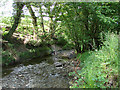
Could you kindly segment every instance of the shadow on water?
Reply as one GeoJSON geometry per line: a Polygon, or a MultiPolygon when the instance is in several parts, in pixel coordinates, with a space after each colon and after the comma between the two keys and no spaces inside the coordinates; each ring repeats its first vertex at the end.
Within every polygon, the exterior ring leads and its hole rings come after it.
{"type": "Polygon", "coordinates": [[[28,87],[35,88],[33,87],[42,88],[40,87],[44,88],[46,87],[53,88],[61,88],[59,87],[68,88],[69,86],[69,80],[70,82],[71,78],[69,78],[68,74],[71,69],[70,66],[71,68],[70,62],[71,62],[68,57],[72,54],[70,53],[74,50],[60,50],[60,49],[53,46],[55,53],[51,56],[40,57],[29,60],[24,60],[24,62],[23,62],[6,67],[3,67],[2,75],[3,77],[2,79],[3,87],[7,87],[9,88],[14,87],[18,88],[19,87],[28,87]],[[64,58],[64,59],[62,58],[63,56],[64,58]]]}
{"type": "Polygon", "coordinates": [[[46,56],[48,57],[44,57],[42,58],[40,57],[32,59],[28,61],[26,61],[22,63],[24,66],[31,65],[38,64],[44,61],[45,62],[49,64],[53,64],[55,62],[53,61],[51,56],[46,56]]]}
{"type": "Polygon", "coordinates": [[[32,60],[27,60],[21,63],[19,63],[12,65],[4,67],[2,67],[2,77],[3,77],[10,74],[13,70],[13,68],[19,66],[21,64],[23,64],[25,66],[32,65],[39,64],[43,62],[45,62],[49,64],[53,64],[54,62],[52,58],[52,56],[45,56],[47,57],[42,57],[41,59],[41,57],[30,59],[32,60]]]}

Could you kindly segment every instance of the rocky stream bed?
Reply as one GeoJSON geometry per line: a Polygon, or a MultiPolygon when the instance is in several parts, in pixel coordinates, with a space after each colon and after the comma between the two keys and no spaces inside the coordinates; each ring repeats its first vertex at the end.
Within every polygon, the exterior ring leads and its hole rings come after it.
{"type": "Polygon", "coordinates": [[[72,63],[71,65],[72,59],[71,59],[66,58],[75,50],[60,50],[60,48],[53,47],[53,48],[55,52],[52,56],[45,57],[41,58],[36,58],[25,62],[14,66],[10,66],[6,68],[3,68],[2,87],[9,88],[69,88],[70,84],[69,82],[73,79],[67,75],[72,69],[72,63]]]}

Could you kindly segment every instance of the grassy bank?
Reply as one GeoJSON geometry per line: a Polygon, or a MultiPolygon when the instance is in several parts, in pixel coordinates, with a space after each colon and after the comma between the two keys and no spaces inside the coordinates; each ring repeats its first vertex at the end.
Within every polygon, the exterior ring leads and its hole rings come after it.
{"type": "Polygon", "coordinates": [[[8,49],[2,51],[2,64],[3,66],[11,64],[14,64],[16,62],[21,62],[25,60],[34,58],[38,57],[42,57],[50,54],[51,50],[49,47],[45,46],[34,48],[29,49],[24,46],[19,47],[19,44],[18,46],[19,48],[15,48],[15,45],[17,47],[17,45],[12,44],[8,43],[8,47],[7,45],[8,49]],[[21,50],[18,50],[19,49],[21,50]]]}
{"type": "Polygon", "coordinates": [[[70,87],[73,88],[114,88],[118,87],[118,35],[117,35],[113,33],[109,33],[107,34],[106,35],[106,41],[102,43],[104,43],[104,44],[100,50],[86,52],[81,55],[79,53],[78,58],[81,56],[81,58],[79,59],[81,62],[80,66],[82,67],[82,70],[78,71],[79,77],[75,72],[71,72],[70,75],[76,75],[74,76],[79,78],[73,82],[72,86],[70,87]]]}

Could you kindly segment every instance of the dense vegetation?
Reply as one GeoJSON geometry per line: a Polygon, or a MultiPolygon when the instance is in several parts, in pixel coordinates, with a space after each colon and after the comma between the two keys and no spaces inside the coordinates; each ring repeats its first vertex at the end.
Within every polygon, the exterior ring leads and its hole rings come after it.
{"type": "MultiPolygon", "coordinates": [[[[14,2],[13,5],[14,6],[14,10],[13,17],[1,17],[1,22],[4,23],[1,28],[3,32],[2,34],[3,38],[3,40],[7,40],[10,44],[8,46],[13,48],[14,51],[14,47],[11,43],[13,39],[12,37],[18,35],[17,39],[20,40],[22,39],[26,45],[34,47],[48,46],[54,44],[60,45],[64,49],[75,49],[77,53],[77,58],[80,62],[80,66],[81,70],[76,71],[69,73],[70,77],[72,75],[77,78],[72,82],[72,86],[69,87],[72,88],[107,88],[114,87],[114,88],[119,86],[118,81],[118,65],[119,57],[118,59],[119,53],[118,41],[120,26],[120,11],[119,13],[120,3],[118,2],[101,2],[97,3],[91,2],[92,3],[78,2],[57,2],[51,3],[53,2],[28,3],[18,2],[14,2]],[[27,15],[24,15],[23,10],[24,6],[26,6],[31,16],[27,15]],[[40,15],[36,16],[35,17],[35,12],[32,7],[37,8],[38,12],[36,12],[40,15]],[[45,16],[49,18],[49,20],[44,20],[45,16]]],[[[9,64],[11,61],[15,59],[12,55],[9,50],[3,50],[3,63],[9,64]]],[[[29,49],[29,52],[32,52],[35,56],[39,50],[38,50],[34,48],[35,49],[29,49]]],[[[22,58],[27,56],[30,53],[25,53],[19,54],[21,53],[17,52],[22,58]]]]}
{"type": "MultiPolygon", "coordinates": [[[[73,84],[72,88],[101,88],[101,87],[103,88],[110,87],[108,88],[112,87],[116,88],[116,86],[118,86],[118,56],[118,36],[112,33],[113,34],[107,33],[106,36],[106,40],[103,44],[105,45],[103,46],[102,46],[100,50],[90,51],[83,53],[80,59],[81,63],[82,70],[78,71],[79,75],[79,76],[77,74],[74,76],[79,77],[80,75],[81,79],[80,77],[78,80],[75,80],[75,84],[73,84]],[[84,78],[85,82],[83,82],[83,80],[81,78],[84,78]],[[111,83],[108,83],[109,82],[111,83]]],[[[76,72],[72,72],[71,74],[70,72],[70,75],[74,75],[75,73],[76,72]]],[[[79,54],[78,57],[80,57],[79,54]]]]}

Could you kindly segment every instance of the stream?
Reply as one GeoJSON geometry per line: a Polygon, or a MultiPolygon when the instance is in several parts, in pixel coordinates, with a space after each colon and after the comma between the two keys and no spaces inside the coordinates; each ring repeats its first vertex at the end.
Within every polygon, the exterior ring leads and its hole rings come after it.
{"type": "Polygon", "coordinates": [[[72,78],[68,76],[68,74],[71,70],[71,63],[72,59],[70,59],[66,58],[70,55],[70,53],[74,51],[75,50],[62,50],[60,47],[53,45],[52,48],[55,52],[54,51],[53,55],[41,58],[38,58],[32,59],[28,61],[12,66],[8,66],[7,68],[3,68],[2,75],[2,87],[9,88],[69,88],[70,84],[69,83],[72,78]]]}

